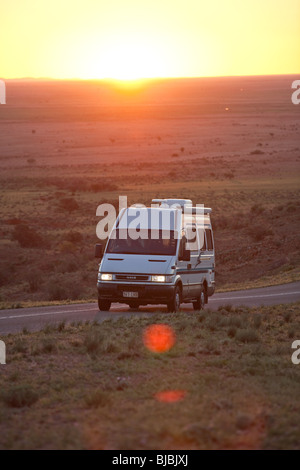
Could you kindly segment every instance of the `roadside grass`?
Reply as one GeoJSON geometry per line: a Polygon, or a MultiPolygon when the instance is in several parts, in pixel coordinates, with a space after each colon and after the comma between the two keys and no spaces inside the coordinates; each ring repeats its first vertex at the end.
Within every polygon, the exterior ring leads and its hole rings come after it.
{"type": "Polygon", "coordinates": [[[280,285],[298,281],[300,280],[300,267],[296,267],[288,271],[280,271],[279,273],[272,275],[259,277],[254,280],[249,280],[241,282],[234,284],[226,284],[221,287],[217,287],[217,292],[228,292],[238,290],[245,290],[255,288],[266,287],[280,285]]]}
{"type": "Polygon", "coordinates": [[[0,367],[0,449],[7,449],[233,449],[300,449],[299,402],[300,366],[292,363],[292,337],[300,339],[300,303],[294,304],[249,309],[245,307],[235,308],[227,304],[216,312],[205,310],[199,312],[174,314],[156,313],[150,318],[133,317],[107,320],[99,324],[78,322],[70,325],[62,323],[35,333],[24,332],[6,336],[7,364],[0,367]],[[154,353],[147,350],[143,343],[143,332],[152,323],[164,323],[172,328],[177,338],[174,348],[164,353],[154,353]]]}
{"type": "Polygon", "coordinates": [[[66,299],[68,300],[46,301],[48,300],[42,301],[22,301],[18,302],[0,301],[0,310],[20,308],[24,308],[41,307],[46,306],[67,305],[78,304],[95,303],[95,298],[85,298],[87,299],[79,300],[72,300],[66,299]]]}

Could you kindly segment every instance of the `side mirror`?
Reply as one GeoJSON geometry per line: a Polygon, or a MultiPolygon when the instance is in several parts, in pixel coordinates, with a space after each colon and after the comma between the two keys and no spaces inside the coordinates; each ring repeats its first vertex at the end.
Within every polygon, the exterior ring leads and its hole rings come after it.
{"type": "Polygon", "coordinates": [[[191,257],[191,253],[190,250],[186,249],[185,249],[181,258],[182,261],[186,261],[189,262],[191,257]]]}
{"type": "Polygon", "coordinates": [[[103,256],[103,245],[101,244],[96,244],[95,247],[95,258],[100,258],[100,260],[103,256]]]}

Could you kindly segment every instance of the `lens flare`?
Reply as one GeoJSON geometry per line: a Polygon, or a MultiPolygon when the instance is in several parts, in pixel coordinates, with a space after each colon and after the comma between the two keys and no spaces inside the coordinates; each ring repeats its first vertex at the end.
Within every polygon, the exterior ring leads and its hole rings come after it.
{"type": "Polygon", "coordinates": [[[184,390],[165,390],[157,393],[155,395],[156,400],[161,402],[168,403],[172,403],[180,401],[184,399],[186,395],[186,391],[184,390]]]}
{"type": "Polygon", "coordinates": [[[166,352],[172,348],[175,344],[176,338],[175,334],[172,328],[167,325],[163,324],[155,324],[146,328],[143,335],[143,340],[145,347],[149,349],[151,352],[160,353],[166,352]]]}

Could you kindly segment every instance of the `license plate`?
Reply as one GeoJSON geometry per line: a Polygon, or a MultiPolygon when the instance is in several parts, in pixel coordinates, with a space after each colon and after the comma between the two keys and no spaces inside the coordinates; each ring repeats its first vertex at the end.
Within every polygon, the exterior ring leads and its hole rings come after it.
{"type": "Polygon", "coordinates": [[[123,292],[123,297],[132,298],[138,298],[138,292],[123,292]]]}

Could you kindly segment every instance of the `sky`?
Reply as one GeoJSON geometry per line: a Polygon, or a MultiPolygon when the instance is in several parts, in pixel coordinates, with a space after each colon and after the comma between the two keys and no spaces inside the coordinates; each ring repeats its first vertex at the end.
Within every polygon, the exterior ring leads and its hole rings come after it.
{"type": "Polygon", "coordinates": [[[0,78],[38,77],[95,79],[110,78],[125,80],[158,77],[188,77],[283,74],[298,74],[300,70],[300,0],[104,0],[0,0],[0,78]]]}

